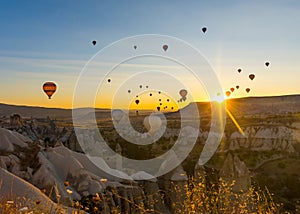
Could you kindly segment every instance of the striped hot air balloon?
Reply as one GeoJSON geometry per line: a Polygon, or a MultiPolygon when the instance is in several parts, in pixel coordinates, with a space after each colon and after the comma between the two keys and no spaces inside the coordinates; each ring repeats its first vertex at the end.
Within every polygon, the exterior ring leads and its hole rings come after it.
{"type": "Polygon", "coordinates": [[[45,82],[43,85],[43,90],[47,95],[50,100],[51,98],[51,97],[55,92],[57,88],[56,84],[53,82],[45,82]]]}

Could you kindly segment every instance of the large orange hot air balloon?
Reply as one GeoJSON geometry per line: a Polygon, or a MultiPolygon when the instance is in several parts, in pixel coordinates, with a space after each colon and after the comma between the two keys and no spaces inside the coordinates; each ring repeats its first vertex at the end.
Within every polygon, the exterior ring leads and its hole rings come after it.
{"type": "Polygon", "coordinates": [[[51,97],[55,92],[57,88],[56,84],[53,82],[47,82],[43,84],[43,89],[44,91],[47,95],[50,100],[51,98],[51,97]]]}

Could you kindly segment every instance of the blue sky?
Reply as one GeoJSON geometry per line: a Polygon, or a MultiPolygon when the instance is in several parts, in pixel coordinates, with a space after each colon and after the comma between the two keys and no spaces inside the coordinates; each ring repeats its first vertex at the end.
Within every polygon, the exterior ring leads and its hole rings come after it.
{"type": "Polygon", "coordinates": [[[218,75],[225,90],[241,81],[246,81],[248,73],[253,72],[257,74],[257,81],[253,86],[253,96],[289,94],[299,93],[300,85],[299,75],[300,43],[300,2],[296,0],[252,1],[57,1],[0,1],[0,67],[1,83],[0,102],[19,104],[64,107],[71,107],[72,93],[78,75],[84,65],[97,51],[115,41],[125,37],[140,34],[163,34],[177,37],[186,41],[201,51],[208,59],[218,75]],[[45,97],[40,90],[42,82],[52,79],[62,85],[60,92],[56,96],[56,100],[51,103],[44,101],[45,97]],[[236,75],[235,70],[241,66],[245,71],[244,79],[236,75]],[[26,88],[28,96],[18,93],[15,88],[26,88]],[[264,66],[265,60],[272,63],[267,71],[264,66]],[[208,30],[204,35],[201,30],[202,26],[207,26],[208,30]],[[91,46],[91,40],[97,40],[97,46],[91,46]]]}

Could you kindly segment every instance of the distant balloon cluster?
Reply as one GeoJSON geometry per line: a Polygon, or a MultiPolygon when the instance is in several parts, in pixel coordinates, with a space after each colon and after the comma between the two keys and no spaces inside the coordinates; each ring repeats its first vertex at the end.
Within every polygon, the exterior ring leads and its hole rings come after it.
{"type": "MultiPolygon", "coordinates": [[[[234,89],[234,87],[231,87],[229,91],[228,89],[225,93],[228,98],[235,90],[236,88],[237,90],[241,87],[238,85],[236,85],[234,89]]],[[[248,77],[252,82],[255,79],[256,75],[252,73],[248,75],[248,77]]],[[[246,90],[245,91],[248,93],[252,90],[248,87],[244,89],[246,90]]],[[[270,62],[265,62],[265,66],[268,67],[270,64],[270,62]]],[[[237,70],[238,73],[241,73],[242,71],[241,67],[240,69],[239,67],[237,70]]]]}
{"type": "MultiPolygon", "coordinates": [[[[142,105],[146,103],[146,101],[142,99],[150,99],[145,96],[141,96],[147,94],[151,97],[153,97],[156,93],[156,98],[158,94],[158,99],[153,101],[152,104],[156,104],[156,106],[154,110],[161,111],[163,110],[168,111],[172,111],[176,108],[172,105],[175,103],[170,101],[173,100],[165,94],[164,94],[160,91],[152,89],[151,88],[150,90],[148,85],[143,85],[139,84],[137,88],[140,89],[142,94],[139,93],[135,95],[134,102],[137,108],[138,107],[143,108],[143,106],[142,105]],[[146,91],[143,89],[147,89],[146,91]]],[[[178,94],[182,97],[177,101],[180,102],[186,101],[188,93],[186,89],[181,89],[178,94]]],[[[126,93],[131,94],[132,93],[132,89],[128,89],[126,93]]],[[[107,83],[109,83],[113,80],[109,79],[108,79],[107,83]]],[[[137,116],[139,114],[138,109],[136,112],[137,116]]]]}
{"type": "MultiPolygon", "coordinates": [[[[50,100],[52,96],[55,92],[57,88],[56,84],[53,82],[45,82],[43,85],[43,90],[49,98],[50,100]]],[[[181,96],[177,102],[181,102],[186,101],[187,94],[187,90],[183,89],[182,88],[179,92],[180,96],[181,96]]],[[[239,85],[234,86],[236,87],[231,87],[229,90],[225,91],[226,96],[229,97],[237,90],[241,88],[240,87],[239,85]]],[[[169,48],[169,45],[165,44],[162,45],[162,49],[165,53],[169,48]]],[[[248,76],[251,81],[252,81],[256,78],[255,74],[251,73],[248,76]]],[[[161,103],[161,99],[158,101],[160,102],[157,107],[157,111],[161,111],[161,106],[163,106],[163,103],[161,103]]],[[[201,29],[204,34],[207,32],[207,27],[203,26],[201,29]]],[[[95,39],[91,42],[94,47],[98,43],[95,39]]],[[[264,66],[268,67],[270,64],[270,62],[266,61],[264,66]]],[[[246,87],[245,90],[248,93],[252,90],[248,87],[246,87]]],[[[137,106],[140,102],[140,99],[136,99],[135,102],[137,106]]],[[[238,73],[242,73],[242,69],[238,67],[237,71],[238,73]]],[[[138,45],[133,45],[134,50],[138,49],[138,45]]],[[[149,96],[153,97],[153,92],[149,92],[149,96]]],[[[107,78],[107,82],[110,83],[113,81],[109,78],[108,80],[107,78]]],[[[144,85],[139,85],[139,88],[142,89],[144,85]]],[[[130,95],[131,91],[132,90],[128,89],[127,91],[130,95]]],[[[167,105],[162,108],[164,109],[168,109],[167,105]]],[[[145,87],[147,90],[149,87],[147,84],[145,87]]],[[[217,97],[221,95],[221,93],[217,93],[217,97]]],[[[158,91],[158,95],[162,92],[158,91]]],[[[169,109],[174,109],[174,106],[169,109]]],[[[167,102],[169,102],[169,99],[167,99],[167,102]]],[[[138,98],[138,95],[135,96],[138,98]]]]}

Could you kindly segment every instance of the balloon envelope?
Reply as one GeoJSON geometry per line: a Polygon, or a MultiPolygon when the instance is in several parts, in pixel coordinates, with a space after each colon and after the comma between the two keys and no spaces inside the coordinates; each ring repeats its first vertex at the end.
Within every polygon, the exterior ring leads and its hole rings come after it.
{"type": "Polygon", "coordinates": [[[137,46],[135,44],[134,49],[137,49],[137,46]]]}
{"type": "Polygon", "coordinates": [[[121,120],[125,113],[121,110],[120,109],[116,109],[112,111],[112,116],[113,120],[116,120],[114,121],[119,122],[121,120]]]}
{"type": "Polygon", "coordinates": [[[163,50],[166,51],[167,51],[168,47],[168,45],[163,45],[163,50]]]}
{"type": "Polygon", "coordinates": [[[91,42],[93,43],[91,44],[96,45],[96,41],[95,40],[91,42]]]}
{"type": "Polygon", "coordinates": [[[207,28],[206,27],[202,27],[202,31],[204,34],[207,30],[207,28]]]}
{"type": "Polygon", "coordinates": [[[158,131],[162,124],[161,118],[157,116],[153,115],[152,115],[145,117],[144,121],[143,122],[143,123],[145,127],[151,135],[153,135],[158,131]]]}
{"type": "Polygon", "coordinates": [[[234,92],[234,88],[233,87],[229,89],[231,90],[229,91],[234,92]]]}
{"type": "Polygon", "coordinates": [[[239,74],[242,70],[243,69],[238,69],[239,74]]]}
{"type": "Polygon", "coordinates": [[[238,86],[237,84],[236,89],[239,89],[239,85],[238,86]]]}
{"type": "Polygon", "coordinates": [[[265,62],[265,65],[268,67],[270,63],[269,62],[265,62]]]}
{"type": "Polygon", "coordinates": [[[231,93],[230,91],[226,91],[225,93],[227,97],[229,97],[231,93]]]}
{"type": "Polygon", "coordinates": [[[249,93],[250,92],[250,88],[246,88],[246,92],[249,93]]]}
{"type": "Polygon", "coordinates": [[[51,98],[51,97],[55,92],[57,88],[56,84],[53,82],[45,82],[43,85],[43,90],[47,95],[50,100],[51,98]]]}
{"type": "Polygon", "coordinates": [[[187,90],[183,89],[182,88],[179,92],[179,93],[182,97],[186,97],[187,93],[187,90]]]}
{"type": "Polygon", "coordinates": [[[249,77],[252,81],[255,77],[255,75],[254,74],[250,74],[249,77]]]}
{"type": "Polygon", "coordinates": [[[139,100],[135,100],[135,103],[138,105],[140,101],[139,100]]]}

